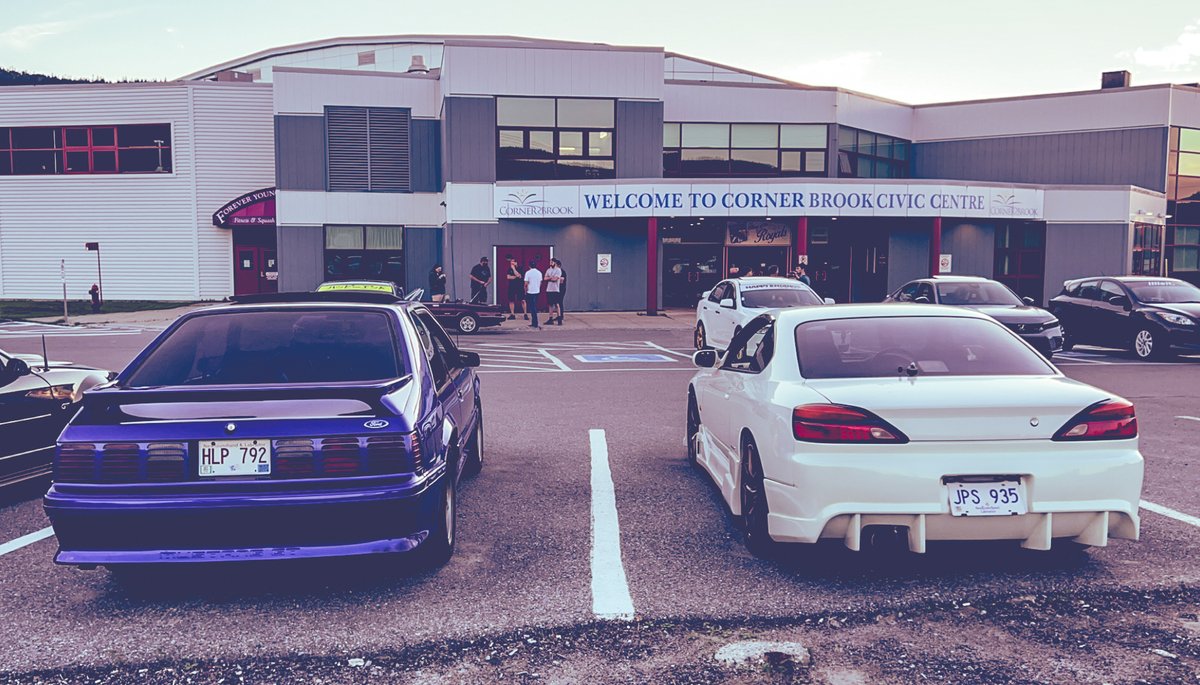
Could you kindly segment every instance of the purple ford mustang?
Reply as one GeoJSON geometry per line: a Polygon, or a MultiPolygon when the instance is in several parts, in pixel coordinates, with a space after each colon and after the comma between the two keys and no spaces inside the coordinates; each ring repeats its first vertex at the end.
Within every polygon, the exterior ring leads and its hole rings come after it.
{"type": "Polygon", "coordinates": [[[86,392],[82,408],[60,435],[54,463],[54,483],[43,501],[59,541],[58,563],[81,566],[302,558],[413,551],[421,563],[440,564],[452,555],[455,539],[456,485],[461,476],[481,469],[483,432],[476,355],[458,350],[426,307],[379,293],[295,293],[252,297],[185,315],[157,338],[114,381],[86,392]]]}

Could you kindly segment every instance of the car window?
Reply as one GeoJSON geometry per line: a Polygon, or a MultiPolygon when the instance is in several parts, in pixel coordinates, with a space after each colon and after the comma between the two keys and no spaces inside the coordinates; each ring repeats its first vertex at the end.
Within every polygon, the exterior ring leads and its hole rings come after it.
{"type": "Polygon", "coordinates": [[[1095,280],[1083,282],[1080,286],[1077,297],[1082,299],[1098,301],[1102,300],[1102,292],[1100,288],[1100,282],[1095,280]]]}
{"type": "Polygon", "coordinates": [[[937,290],[940,304],[948,305],[1022,305],[1022,301],[1009,288],[997,282],[989,281],[971,281],[969,282],[957,282],[937,283],[937,290]]]}
{"type": "Polygon", "coordinates": [[[728,286],[726,283],[719,283],[710,293],[708,300],[713,303],[719,303],[722,298],[723,300],[723,295],[728,286]]]}
{"type": "Polygon", "coordinates": [[[741,306],[755,308],[783,308],[824,304],[822,300],[809,289],[802,287],[742,287],[741,306]]]}
{"type": "Polygon", "coordinates": [[[439,388],[449,382],[452,356],[448,353],[446,341],[442,340],[445,334],[431,317],[425,311],[413,315],[413,322],[418,334],[422,341],[423,351],[429,364],[435,384],[439,388]]]}
{"type": "Polygon", "coordinates": [[[931,303],[936,302],[933,289],[929,283],[918,283],[918,289],[913,299],[924,297],[931,303]]]}
{"type": "Polygon", "coordinates": [[[915,363],[917,376],[1042,375],[1053,374],[1053,368],[1036,352],[1032,350],[997,322],[990,320],[954,317],[908,316],[825,320],[802,323],[795,330],[798,360],[802,375],[809,379],[882,377],[903,375],[915,363]]]}
{"type": "Polygon", "coordinates": [[[894,299],[897,301],[906,302],[911,301],[916,297],[916,293],[920,285],[920,282],[912,282],[902,287],[896,294],[894,299]]]}
{"type": "Polygon", "coordinates": [[[1128,285],[1138,300],[1145,303],[1193,303],[1200,302],[1200,288],[1185,282],[1168,280],[1158,281],[1135,282],[1128,285]]]}
{"type": "Polygon", "coordinates": [[[770,319],[752,321],[731,343],[722,365],[723,369],[747,373],[758,373],[764,370],[771,360],[774,352],[774,326],[770,319]]]}
{"type": "Polygon", "coordinates": [[[208,314],[187,319],[171,331],[128,375],[127,385],[139,387],[189,385],[284,384],[355,382],[392,379],[402,375],[404,367],[397,353],[401,348],[393,333],[390,316],[384,312],[319,309],[296,309],[285,311],[244,310],[208,314]]]}
{"type": "Polygon", "coordinates": [[[1120,286],[1113,282],[1109,281],[1102,281],[1099,287],[1102,301],[1108,303],[1112,303],[1116,298],[1127,297],[1124,291],[1120,286]]]}

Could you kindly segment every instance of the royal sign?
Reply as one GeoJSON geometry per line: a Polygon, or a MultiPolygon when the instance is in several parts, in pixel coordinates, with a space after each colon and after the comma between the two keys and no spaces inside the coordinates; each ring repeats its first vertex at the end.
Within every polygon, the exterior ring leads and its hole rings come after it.
{"type": "Polygon", "coordinates": [[[213,225],[219,227],[254,226],[276,226],[276,207],[275,203],[276,189],[272,187],[249,192],[227,203],[213,214],[213,225]]]}
{"type": "Polygon", "coordinates": [[[494,188],[495,218],[538,219],[604,217],[654,217],[724,216],[739,217],[818,216],[1006,218],[1036,220],[1043,219],[1044,192],[1040,189],[987,184],[937,185],[838,181],[819,183],[675,184],[500,186],[494,188]]]}

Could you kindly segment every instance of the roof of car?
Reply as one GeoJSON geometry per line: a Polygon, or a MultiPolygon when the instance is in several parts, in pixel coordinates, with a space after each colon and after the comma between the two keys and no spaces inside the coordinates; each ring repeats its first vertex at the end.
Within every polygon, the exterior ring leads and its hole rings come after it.
{"type": "Polygon", "coordinates": [[[819,307],[801,307],[779,310],[776,315],[778,320],[797,324],[816,320],[863,318],[930,317],[948,317],[971,318],[990,320],[990,316],[962,307],[909,303],[863,303],[861,304],[838,304],[819,307]]]}

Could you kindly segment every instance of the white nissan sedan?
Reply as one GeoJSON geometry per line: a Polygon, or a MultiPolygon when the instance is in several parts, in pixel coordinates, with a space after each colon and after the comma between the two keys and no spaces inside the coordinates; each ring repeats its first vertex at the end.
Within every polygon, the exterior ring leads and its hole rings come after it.
{"type": "Polygon", "coordinates": [[[910,551],[925,552],[927,540],[1013,540],[1028,548],[1105,546],[1110,538],[1138,539],[1143,468],[1133,404],[1111,393],[1067,378],[1013,332],[985,315],[957,308],[926,305],[889,304],[799,308],[759,316],[743,327],[723,356],[710,349],[694,353],[698,371],[688,386],[687,455],[711,475],[733,515],[741,517],[749,549],[766,556],[779,550],[779,543],[813,543],[823,538],[839,538],[853,551],[879,526],[906,534],[910,551]]]}
{"type": "Polygon", "coordinates": [[[796,280],[778,277],[748,277],[723,280],[711,290],[703,294],[697,305],[697,323],[693,342],[697,350],[712,347],[723,350],[727,348],[729,342],[745,324],[757,316],[769,310],[832,303],[832,300],[823,300],[808,286],[796,280]]]}

